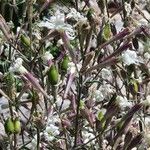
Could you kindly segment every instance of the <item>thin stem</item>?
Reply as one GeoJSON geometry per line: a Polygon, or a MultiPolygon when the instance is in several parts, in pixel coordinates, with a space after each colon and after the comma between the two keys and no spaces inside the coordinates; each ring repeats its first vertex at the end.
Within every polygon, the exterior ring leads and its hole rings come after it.
{"type": "Polygon", "coordinates": [[[37,150],[40,150],[40,131],[38,127],[36,128],[37,130],[37,150]]]}
{"type": "Polygon", "coordinates": [[[79,132],[78,130],[79,128],[79,111],[80,105],[81,95],[82,81],[82,77],[79,72],[79,78],[78,91],[77,104],[77,108],[76,112],[77,112],[76,116],[75,127],[75,134],[74,147],[78,146],[77,145],[77,140],[79,132]]]}
{"type": "Polygon", "coordinates": [[[18,150],[17,143],[17,134],[14,134],[14,150],[18,150]]]}

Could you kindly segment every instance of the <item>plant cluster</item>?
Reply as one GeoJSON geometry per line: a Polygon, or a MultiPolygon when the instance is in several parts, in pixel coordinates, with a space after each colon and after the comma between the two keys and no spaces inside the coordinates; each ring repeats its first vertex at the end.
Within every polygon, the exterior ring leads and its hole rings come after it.
{"type": "Polygon", "coordinates": [[[0,3],[0,123],[1,127],[0,136],[1,149],[22,150],[29,149],[46,150],[50,149],[59,150],[99,149],[106,150],[127,150],[136,149],[145,150],[150,149],[150,90],[150,11],[148,5],[149,1],[133,0],[31,0],[2,0],[0,3]]]}

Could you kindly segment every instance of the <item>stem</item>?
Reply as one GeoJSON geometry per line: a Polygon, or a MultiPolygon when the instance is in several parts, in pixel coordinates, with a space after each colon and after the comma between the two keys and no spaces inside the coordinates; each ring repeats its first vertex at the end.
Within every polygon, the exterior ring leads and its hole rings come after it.
{"type": "Polygon", "coordinates": [[[30,60],[32,57],[32,25],[33,11],[33,0],[28,0],[27,3],[27,8],[28,6],[27,10],[28,14],[26,15],[28,15],[29,29],[30,45],[30,55],[31,53],[30,58],[31,56],[30,60]]]}
{"type": "MultiPolygon", "coordinates": [[[[42,71],[42,69],[41,58],[38,59],[39,67],[40,75],[42,83],[42,87],[44,88],[44,77],[42,71]]],[[[45,98],[44,96],[44,102],[46,111],[46,115],[48,112],[48,104],[46,99],[45,98]]]]}
{"type": "Polygon", "coordinates": [[[17,145],[17,134],[14,134],[14,150],[18,150],[17,145]]]}
{"type": "Polygon", "coordinates": [[[81,90],[82,86],[82,77],[79,72],[79,78],[78,89],[78,93],[77,104],[77,108],[76,112],[77,112],[76,116],[75,127],[75,134],[74,147],[78,146],[77,145],[78,132],[79,122],[79,112],[80,102],[81,96],[81,92],[82,88],[81,90]]]}
{"type": "Polygon", "coordinates": [[[54,85],[51,86],[52,91],[53,99],[54,97],[54,102],[56,102],[57,98],[57,87],[54,85]]]}
{"type": "Polygon", "coordinates": [[[37,128],[37,150],[40,150],[40,131],[37,126],[36,130],[37,128]]]}
{"type": "Polygon", "coordinates": [[[74,78],[74,74],[69,74],[67,85],[65,90],[64,95],[64,96],[62,97],[67,98],[67,95],[69,91],[74,78]]]}
{"type": "Polygon", "coordinates": [[[10,150],[13,150],[13,146],[12,142],[13,142],[11,135],[8,135],[10,146],[10,150]]]}
{"type": "Polygon", "coordinates": [[[61,35],[62,40],[64,43],[64,48],[67,49],[73,62],[76,64],[75,55],[72,49],[69,41],[67,36],[65,32],[60,32],[60,37],[61,35]]]}
{"type": "Polygon", "coordinates": [[[112,57],[112,58],[103,62],[91,67],[92,68],[88,68],[84,73],[88,73],[92,71],[93,70],[101,68],[101,69],[107,66],[113,65],[117,63],[118,59],[117,61],[117,58],[112,57]]]}
{"type": "Polygon", "coordinates": [[[75,1],[76,9],[78,12],[78,0],[75,1]]]}

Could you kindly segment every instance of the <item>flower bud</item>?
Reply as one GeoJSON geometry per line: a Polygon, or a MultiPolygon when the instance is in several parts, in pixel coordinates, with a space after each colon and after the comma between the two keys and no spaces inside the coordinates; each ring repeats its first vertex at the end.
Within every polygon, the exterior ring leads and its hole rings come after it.
{"type": "Polygon", "coordinates": [[[21,124],[19,119],[17,117],[14,121],[14,133],[18,134],[19,133],[21,132],[21,124]]]}
{"type": "Polygon", "coordinates": [[[57,68],[53,65],[52,65],[48,71],[47,76],[48,74],[48,79],[51,85],[55,85],[59,82],[58,81],[59,76],[57,68]]]}
{"type": "Polygon", "coordinates": [[[8,73],[4,76],[4,81],[6,84],[6,94],[10,97],[11,97],[12,100],[15,100],[16,94],[15,78],[13,73],[10,72],[8,73]]]}
{"type": "Polygon", "coordinates": [[[63,61],[61,63],[61,69],[66,72],[68,68],[69,58],[67,55],[65,57],[64,55],[63,61]]]}
{"type": "Polygon", "coordinates": [[[101,112],[98,112],[97,118],[100,122],[104,117],[104,115],[102,111],[100,111],[101,112]]]}
{"type": "Polygon", "coordinates": [[[22,34],[20,37],[20,39],[23,45],[29,47],[31,43],[29,37],[26,36],[22,34]]]}
{"type": "Polygon", "coordinates": [[[132,95],[136,95],[138,93],[139,89],[139,82],[138,84],[137,80],[131,79],[129,83],[129,88],[132,95]]]}
{"type": "Polygon", "coordinates": [[[106,41],[110,39],[112,34],[111,32],[111,28],[109,23],[106,23],[103,29],[102,35],[104,39],[105,41],[106,39],[106,41]]]}
{"type": "Polygon", "coordinates": [[[14,133],[14,124],[12,118],[8,118],[5,122],[4,126],[5,128],[5,132],[8,134],[10,134],[14,133]]]}

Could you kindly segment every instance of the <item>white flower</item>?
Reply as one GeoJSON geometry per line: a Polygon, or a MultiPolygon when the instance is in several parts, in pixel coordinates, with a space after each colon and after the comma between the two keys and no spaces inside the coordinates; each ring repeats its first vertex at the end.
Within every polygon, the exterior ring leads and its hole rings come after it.
{"type": "Polygon", "coordinates": [[[147,99],[142,102],[142,103],[147,106],[150,106],[150,95],[149,95],[145,98],[147,99]]]}
{"type": "Polygon", "coordinates": [[[150,59],[150,53],[148,52],[147,52],[143,54],[145,55],[144,56],[147,61],[149,61],[150,59]]]}
{"type": "Polygon", "coordinates": [[[52,141],[56,138],[55,137],[51,135],[46,132],[44,132],[44,135],[47,141],[52,141]]]}
{"type": "Polygon", "coordinates": [[[105,97],[106,97],[112,93],[113,93],[113,89],[111,85],[110,84],[106,84],[105,81],[102,86],[101,86],[99,90],[101,91],[105,99],[105,97]]]}
{"type": "Polygon", "coordinates": [[[123,22],[121,18],[120,14],[116,14],[112,19],[112,21],[113,21],[116,28],[118,34],[123,28],[123,22]]]}
{"type": "Polygon", "coordinates": [[[19,72],[21,74],[27,73],[28,72],[22,65],[23,60],[21,58],[17,58],[15,61],[15,62],[9,69],[10,72],[19,72]]]}
{"type": "Polygon", "coordinates": [[[146,19],[142,18],[141,19],[137,21],[137,24],[140,26],[149,24],[148,23],[148,21],[146,19]]]}
{"type": "Polygon", "coordinates": [[[52,124],[48,125],[50,126],[47,126],[44,132],[44,134],[45,138],[49,141],[51,141],[55,139],[55,135],[56,136],[60,134],[59,129],[58,127],[52,124]]]}
{"type": "Polygon", "coordinates": [[[91,93],[92,93],[93,100],[95,101],[95,100],[99,102],[102,101],[107,97],[113,92],[113,88],[108,84],[107,85],[104,81],[103,86],[102,84],[98,90],[96,89],[92,89],[91,93]]]}
{"type": "Polygon", "coordinates": [[[149,128],[150,126],[150,117],[145,117],[144,120],[145,125],[149,128]]]}
{"type": "Polygon", "coordinates": [[[144,138],[146,143],[149,145],[150,145],[150,132],[148,131],[147,130],[144,134],[144,138]]]}
{"type": "Polygon", "coordinates": [[[49,40],[46,40],[45,43],[45,49],[47,49],[53,45],[49,40]]]}
{"type": "Polygon", "coordinates": [[[68,65],[68,69],[72,75],[73,74],[76,72],[75,64],[73,62],[69,62],[68,65]]]}
{"type": "Polygon", "coordinates": [[[123,109],[127,107],[130,107],[128,108],[132,107],[132,103],[128,101],[126,97],[118,96],[116,97],[118,98],[116,98],[119,103],[120,107],[123,109]]]}
{"type": "Polygon", "coordinates": [[[65,23],[64,24],[65,20],[65,16],[62,12],[61,14],[59,10],[57,10],[55,14],[55,16],[51,16],[50,19],[50,20],[46,18],[45,17],[45,21],[43,21],[38,25],[41,27],[47,27],[49,29],[53,29],[60,30],[64,27],[65,23]]]}
{"type": "Polygon", "coordinates": [[[60,106],[62,111],[63,110],[67,109],[70,105],[71,101],[70,103],[70,100],[66,99],[63,100],[60,96],[59,99],[58,97],[56,103],[59,108],[60,106]]]}
{"type": "Polygon", "coordinates": [[[49,116],[47,124],[49,125],[50,124],[54,124],[60,122],[60,119],[58,115],[55,115],[51,114],[53,115],[49,116]]]}
{"type": "Polygon", "coordinates": [[[61,39],[57,41],[57,45],[58,47],[64,44],[65,43],[61,40],[63,39],[61,39]]]}
{"type": "Polygon", "coordinates": [[[64,13],[61,13],[58,9],[53,17],[52,15],[50,18],[50,19],[45,18],[45,21],[42,21],[39,25],[39,27],[45,27],[49,29],[53,29],[59,31],[65,31],[69,39],[72,40],[74,39],[74,31],[71,25],[66,23],[65,22],[65,17],[64,13]]]}
{"type": "MultiPolygon", "coordinates": [[[[86,131],[84,131],[83,134],[84,143],[85,143],[94,138],[95,136],[95,135],[86,131]]],[[[92,144],[95,144],[95,140],[94,141],[93,139],[92,144]]],[[[91,143],[91,142],[90,141],[90,143],[91,143]]]]}
{"type": "Polygon", "coordinates": [[[50,125],[46,127],[45,131],[50,134],[54,136],[58,135],[60,132],[59,133],[59,128],[56,126],[52,124],[50,124],[50,125]]]}
{"type": "Polygon", "coordinates": [[[122,54],[122,60],[126,65],[137,64],[139,63],[138,57],[135,51],[127,50],[122,54]]]}
{"type": "Polygon", "coordinates": [[[105,79],[110,80],[111,78],[111,74],[112,76],[111,72],[112,71],[105,68],[104,67],[101,71],[102,78],[105,79]]]}
{"type": "Polygon", "coordinates": [[[52,60],[54,58],[52,54],[51,53],[47,51],[46,53],[45,51],[45,53],[42,57],[43,62],[46,63],[50,60],[52,60]]]}
{"type": "MultiPolygon", "coordinates": [[[[96,15],[100,15],[101,13],[101,11],[98,5],[97,0],[89,0],[88,2],[90,6],[90,8],[92,8],[96,14],[96,15]]],[[[106,14],[106,9],[103,10],[105,11],[104,14],[106,14]]]]}
{"type": "MultiPolygon", "coordinates": [[[[73,62],[69,62],[68,65],[68,69],[71,74],[77,73],[76,72],[76,68],[74,63],[73,62]]],[[[80,65],[82,64],[77,64],[78,71],[79,70],[80,70],[82,66],[80,65]]]]}
{"type": "Polygon", "coordinates": [[[74,18],[74,20],[79,21],[86,21],[88,19],[86,18],[78,12],[77,11],[76,9],[72,8],[71,8],[69,13],[67,14],[66,18],[74,18]]]}
{"type": "Polygon", "coordinates": [[[104,97],[104,96],[100,90],[96,90],[94,93],[94,100],[99,101],[103,101],[104,97]]]}
{"type": "Polygon", "coordinates": [[[128,16],[129,16],[132,10],[131,5],[129,3],[125,2],[125,8],[127,15],[128,16]]]}

